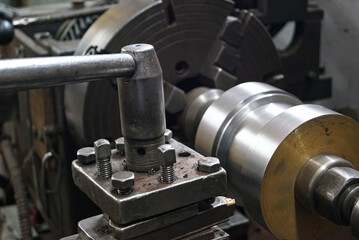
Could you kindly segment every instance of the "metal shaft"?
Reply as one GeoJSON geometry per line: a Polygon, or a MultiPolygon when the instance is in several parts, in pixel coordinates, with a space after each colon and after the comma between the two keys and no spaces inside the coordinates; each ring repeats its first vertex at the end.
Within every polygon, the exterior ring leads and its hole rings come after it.
{"type": "Polygon", "coordinates": [[[17,90],[24,90],[38,88],[50,87],[75,83],[79,83],[87,81],[96,80],[103,78],[130,77],[133,74],[136,66],[135,62],[132,56],[128,54],[120,53],[122,54],[111,54],[91,56],[65,56],[57,57],[35,58],[8,60],[4,60],[0,61],[0,91],[17,90]]]}
{"type": "Polygon", "coordinates": [[[146,44],[134,44],[123,48],[121,52],[131,54],[134,58],[137,66],[136,71],[131,78],[118,79],[119,100],[122,132],[125,140],[125,147],[126,161],[128,168],[134,171],[149,171],[152,169],[159,169],[160,165],[155,153],[157,148],[165,143],[164,134],[166,129],[165,120],[165,111],[163,87],[162,71],[153,46],[146,44]]]}
{"type": "Polygon", "coordinates": [[[262,83],[249,83],[238,85],[221,94],[216,95],[214,101],[206,95],[208,91],[194,95],[193,99],[188,98],[188,104],[181,123],[189,130],[197,129],[195,135],[195,149],[204,155],[211,155],[220,159],[222,165],[227,171],[230,188],[235,191],[234,195],[256,221],[265,226],[280,239],[307,239],[320,238],[317,233],[322,232],[324,240],[329,222],[317,216],[326,218],[337,224],[351,226],[355,236],[359,237],[359,172],[354,169],[359,169],[358,153],[359,125],[355,121],[323,107],[301,103],[297,98],[283,91],[262,83]],[[207,103],[212,101],[208,108],[207,103]]]}
{"type": "Polygon", "coordinates": [[[98,14],[101,14],[106,11],[111,7],[113,6],[112,3],[111,5],[97,6],[78,10],[66,11],[60,13],[56,13],[43,16],[34,16],[17,18],[12,20],[13,25],[17,28],[27,26],[46,23],[51,22],[55,22],[64,21],[68,19],[78,18],[81,17],[98,14]]]}
{"type": "Polygon", "coordinates": [[[326,218],[339,225],[349,225],[351,226],[354,237],[359,238],[359,233],[358,229],[359,223],[359,216],[356,204],[359,200],[359,172],[353,168],[353,165],[349,162],[337,156],[326,154],[320,154],[311,158],[302,168],[296,180],[295,191],[296,198],[299,204],[300,204],[308,210],[316,214],[326,218]]]}

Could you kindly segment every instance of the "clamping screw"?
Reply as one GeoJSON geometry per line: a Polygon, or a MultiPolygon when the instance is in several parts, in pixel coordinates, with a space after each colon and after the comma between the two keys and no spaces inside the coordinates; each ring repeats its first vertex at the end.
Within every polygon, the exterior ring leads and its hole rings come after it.
{"type": "Polygon", "coordinates": [[[111,179],[112,181],[112,186],[116,189],[117,189],[118,194],[123,195],[128,194],[132,192],[132,187],[134,186],[134,182],[135,176],[134,178],[134,173],[129,171],[119,171],[113,175],[111,179]]]}
{"type": "Polygon", "coordinates": [[[115,142],[116,148],[119,152],[121,155],[125,155],[125,146],[124,139],[125,138],[121,137],[115,140],[115,142]]]}
{"type": "Polygon", "coordinates": [[[96,158],[96,162],[98,170],[99,177],[105,179],[109,178],[112,176],[111,155],[111,146],[108,140],[104,139],[100,139],[94,142],[94,147],[96,158]]]}
{"type": "Polygon", "coordinates": [[[174,148],[169,144],[165,144],[157,148],[160,164],[160,173],[161,173],[160,177],[160,181],[163,183],[171,183],[175,181],[174,166],[173,166],[176,161],[176,153],[174,148]]]}

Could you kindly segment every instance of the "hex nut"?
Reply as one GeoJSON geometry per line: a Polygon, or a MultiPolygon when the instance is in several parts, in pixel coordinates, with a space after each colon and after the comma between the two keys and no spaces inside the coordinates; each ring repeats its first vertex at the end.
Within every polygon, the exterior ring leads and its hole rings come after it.
{"type": "Polygon", "coordinates": [[[316,206],[316,211],[321,215],[334,222],[338,224],[343,224],[343,220],[340,213],[341,209],[340,204],[340,199],[344,192],[347,188],[354,184],[359,183],[359,172],[354,169],[347,167],[333,167],[326,172],[320,179],[317,184],[315,188],[314,194],[316,206]]]}
{"type": "Polygon", "coordinates": [[[172,166],[175,162],[176,164],[176,153],[174,148],[169,144],[164,144],[157,148],[157,154],[159,158],[160,165],[165,167],[168,166],[172,166]]]}
{"type": "Polygon", "coordinates": [[[116,149],[122,154],[126,153],[125,152],[125,147],[124,138],[122,137],[119,138],[115,140],[116,149]]]}
{"type": "Polygon", "coordinates": [[[199,160],[198,161],[198,170],[202,172],[211,173],[216,172],[220,170],[220,162],[218,158],[210,157],[206,157],[208,158],[203,158],[199,160]]]}
{"type": "Polygon", "coordinates": [[[112,175],[111,179],[113,187],[119,190],[125,190],[130,188],[134,186],[135,180],[134,182],[135,178],[134,173],[129,171],[119,171],[112,175]]]}
{"type": "Polygon", "coordinates": [[[165,140],[166,144],[167,143],[171,140],[169,139],[172,139],[173,135],[172,131],[170,129],[166,129],[164,134],[165,140]]]}
{"type": "Polygon", "coordinates": [[[97,159],[105,159],[110,158],[111,154],[111,146],[109,141],[105,139],[100,139],[94,142],[94,147],[96,158],[97,159]]]}
{"type": "Polygon", "coordinates": [[[77,152],[77,157],[80,162],[84,164],[90,164],[95,162],[96,160],[95,152],[93,147],[86,147],[79,149],[77,152]]]}

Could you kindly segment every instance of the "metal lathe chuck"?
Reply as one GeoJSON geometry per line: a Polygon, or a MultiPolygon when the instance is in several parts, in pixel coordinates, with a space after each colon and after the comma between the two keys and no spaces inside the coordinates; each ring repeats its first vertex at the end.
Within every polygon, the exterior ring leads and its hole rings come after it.
{"type": "MultiPolygon", "coordinates": [[[[166,112],[170,114],[176,114],[181,112],[185,105],[185,92],[197,86],[208,86],[226,90],[242,82],[250,80],[270,81],[280,72],[281,64],[278,53],[269,34],[259,20],[250,12],[236,10],[234,2],[225,0],[206,1],[200,0],[184,0],[172,1],[150,0],[135,1],[131,0],[121,0],[118,4],[107,11],[92,25],[81,40],[76,50],[76,55],[82,55],[120,52],[123,46],[135,43],[147,43],[154,46],[163,71],[165,104],[166,112]]],[[[104,137],[113,139],[122,135],[119,119],[116,84],[111,81],[103,81],[65,86],[65,100],[66,118],[72,134],[78,146],[88,145],[98,138],[104,137]]]]}
{"type": "Polygon", "coordinates": [[[320,239],[333,234],[340,225],[351,225],[354,236],[358,237],[359,219],[359,172],[354,169],[359,169],[359,124],[352,119],[320,106],[304,104],[291,94],[266,84],[250,82],[238,85],[223,93],[216,90],[198,91],[188,98],[188,105],[181,118],[182,124],[188,136],[195,135],[195,149],[205,155],[211,155],[219,158],[223,167],[227,170],[230,185],[238,193],[245,208],[251,216],[281,239],[320,239]]]}

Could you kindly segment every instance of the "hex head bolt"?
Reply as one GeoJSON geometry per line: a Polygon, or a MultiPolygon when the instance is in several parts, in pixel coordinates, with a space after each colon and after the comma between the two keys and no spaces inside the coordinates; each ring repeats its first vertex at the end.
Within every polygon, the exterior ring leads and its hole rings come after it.
{"type": "Polygon", "coordinates": [[[134,182],[135,176],[134,178],[134,173],[129,171],[119,171],[114,174],[111,179],[112,181],[112,186],[116,189],[118,194],[123,195],[124,195],[128,194],[132,192],[132,187],[134,186],[134,182]]]}
{"type": "Polygon", "coordinates": [[[211,173],[212,173],[216,172],[220,170],[220,162],[218,158],[210,157],[206,157],[208,158],[205,158],[198,160],[198,170],[202,172],[211,173]]]}
{"type": "Polygon", "coordinates": [[[98,170],[98,174],[100,178],[106,179],[111,177],[112,176],[111,155],[111,147],[110,142],[105,139],[100,139],[94,142],[94,147],[96,158],[96,163],[98,170]]]}
{"type": "Polygon", "coordinates": [[[176,161],[176,153],[174,148],[169,144],[164,144],[157,149],[160,162],[160,181],[163,183],[167,183],[167,184],[171,183],[175,181],[174,166],[173,166],[176,161]]]}
{"type": "Polygon", "coordinates": [[[95,162],[96,160],[95,152],[93,147],[86,147],[79,149],[77,152],[77,157],[80,162],[84,164],[91,164],[95,162]]]}

